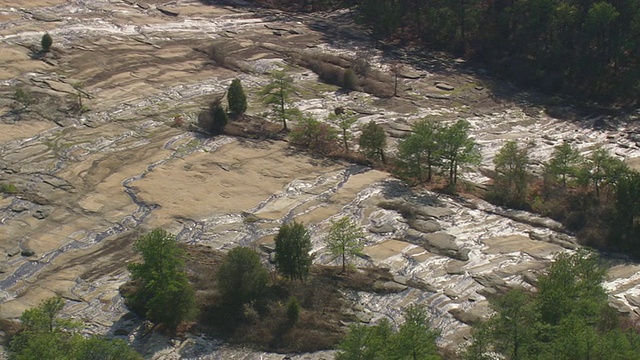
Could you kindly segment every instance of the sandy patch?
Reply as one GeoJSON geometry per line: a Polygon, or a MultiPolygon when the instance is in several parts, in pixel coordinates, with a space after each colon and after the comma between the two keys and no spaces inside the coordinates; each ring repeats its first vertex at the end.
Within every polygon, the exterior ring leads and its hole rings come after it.
{"type": "Polygon", "coordinates": [[[0,80],[6,80],[14,78],[23,73],[29,72],[33,72],[50,70],[51,66],[41,61],[31,59],[28,54],[28,50],[26,48],[17,46],[11,46],[4,44],[0,44],[0,80]]]}
{"type": "Polygon", "coordinates": [[[178,218],[203,219],[212,216],[249,210],[278,191],[294,179],[301,177],[312,177],[335,171],[337,167],[326,167],[315,164],[311,158],[303,155],[287,155],[287,144],[282,142],[254,142],[244,141],[224,145],[213,153],[196,153],[183,159],[177,159],[158,167],[145,178],[132,184],[139,190],[141,198],[150,203],[160,204],[160,208],[154,212],[151,221],[155,227],[178,218]],[[273,173],[265,172],[264,169],[270,169],[273,173]]]}
{"type": "Polygon", "coordinates": [[[556,252],[562,252],[563,248],[557,245],[539,241],[533,240],[528,237],[521,235],[509,235],[507,236],[496,237],[485,239],[484,243],[489,247],[483,251],[490,254],[504,254],[518,252],[525,252],[533,256],[537,256],[546,257],[556,252]]]}
{"type": "Polygon", "coordinates": [[[372,258],[372,260],[377,261],[383,261],[391,257],[401,254],[404,250],[413,245],[409,243],[401,241],[395,240],[390,240],[371,246],[365,247],[362,252],[372,258]]]}

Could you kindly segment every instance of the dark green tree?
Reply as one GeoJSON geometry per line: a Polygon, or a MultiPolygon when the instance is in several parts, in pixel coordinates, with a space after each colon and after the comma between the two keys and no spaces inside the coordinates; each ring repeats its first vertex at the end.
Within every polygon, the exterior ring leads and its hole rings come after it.
{"type": "Polygon", "coordinates": [[[634,359],[640,349],[640,335],[634,330],[626,331],[619,327],[617,311],[608,306],[607,295],[602,285],[605,270],[599,266],[597,257],[584,249],[572,254],[564,253],[558,254],[546,274],[538,278],[538,291],[532,296],[520,290],[512,290],[506,294],[491,301],[491,306],[496,312],[491,319],[477,326],[474,332],[474,343],[468,348],[466,360],[486,360],[498,357],[508,359],[569,359],[573,360],[592,359],[634,359]]]}
{"type": "Polygon", "coordinates": [[[568,178],[577,176],[580,165],[581,165],[582,159],[578,151],[567,142],[563,142],[563,144],[556,146],[554,149],[551,160],[545,165],[546,172],[553,177],[553,179],[560,182],[563,188],[567,187],[568,178]]]}
{"type": "Polygon", "coordinates": [[[286,223],[281,226],[275,240],[275,262],[277,270],[282,274],[291,280],[295,279],[304,280],[308,275],[312,263],[313,257],[310,253],[312,249],[310,235],[304,225],[300,223],[295,222],[291,223],[286,223]]]}
{"type": "Polygon", "coordinates": [[[391,326],[388,320],[384,319],[378,325],[372,326],[361,324],[355,324],[350,326],[347,337],[339,344],[336,356],[336,360],[386,360],[386,349],[389,340],[392,334],[391,326]]]}
{"type": "Polygon", "coordinates": [[[398,144],[398,168],[399,175],[405,179],[416,179],[418,183],[427,182],[431,181],[435,166],[441,165],[441,151],[440,134],[443,129],[441,125],[430,119],[423,119],[416,123],[412,128],[412,134],[398,144]]]}
{"type": "Polygon", "coordinates": [[[513,289],[491,303],[492,307],[496,312],[489,322],[493,338],[492,340],[498,352],[505,355],[510,359],[526,359],[529,352],[528,347],[532,346],[534,342],[535,329],[534,327],[536,320],[531,297],[519,289],[513,289]]]}
{"type": "Polygon", "coordinates": [[[593,151],[589,155],[581,165],[582,165],[578,173],[578,179],[583,186],[592,186],[596,193],[597,198],[599,198],[602,190],[609,192],[613,191],[620,178],[628,172],[628,168],[623,161],[613,156],[606,150],[602,148],[598,148],[593,151]]]}
{"type": "Polygon", "coordinates": [[[121,340],[111,340],[104,338],[93,336],[88,338],[81,337],[77,337],[74,346],[72,353],[72,359],[77,360],[141,360],[144,358],[141,355],[127,345],[127,343],[121,340]]]}
{"type": "Polygon", "coordinates": [[[198,120],[198,124],[200,128],[201,128],[210,134],[213,135],[221,134],[229,121],[228,115],[220,103],[220,99],[215,99],[210,105],[208,110],[202,111],[199,115],[198,120]]]}
{"type": "Polygon", "coordinates": [[[362,127],[362,132],[358,142],[361,151],[368,159],[379,160],[385,163],[386,133],[383,128],[372,120],[362,127]]]}
{"type": "Polygon", "coordinates": [[[504,204],[502,205],[521,206],[525,203],[530,175],[528,169],[529,164],[528,147],[526,146],[519,147],[516,141],[508,141],[498,152],[494,159],[495,170],[496,172],[493,186],[491,191],[494,197],[504,204]]]}
{"type": "Polygon", "coordinates": [[[41,41],[41,46],[43,51],[45,52],[49,52],[51,48],[53,41],[52,37],[47,33],[46,33],[42,36],[41,41]]]}
{"type": "Polygon", "coordinates": [[[86,337],[79,335],[78,331],[81,327],[81,323],[67,318],[61,318],[60,313],[64,306],[64,300],[60,297],[54,297],[45,300],[37,307],[25,311],[20,318],[23,329],[13,337],[9,346],[9,360],[31,360],[36,359],[65,360],[69,359],[78,360],[142,360],[142,356],[129,347],[125,342],[96,337],[86,337]]]}
{"type": "Polygon", "coordinates": [[[290,297],[287,303],[287,308],[286,312],[287,318],[288,323],[292,325],[298,322],[300,315],[300,306],[299,302],[296,297],[291,296],[293,297],[290,297]]]}
{"type": "Polygon", "coordinates": [[[344,72],[342,80],[342,86],[344,90],[350,91],[355,90],[357,83],[357,77],[354,71],[350,69],[348,69],[344,72]]]}
{"type": "Polygon", "coordinates": [[[634,256],[640,257],[640,223],[638,219],[640,219],[640,173],[633,171],[629,171],[618,179],[615,192],[614,214],[611,226],[610,235],[616,249],[628,252],[634,256]]]}
{"type": "Polygon", "coordinates": [[[363,247],[364,235],[362,229],[353,222],[350,218],[345,216],[337,221],[333,222],[328,235],[325,241],[330,252],[335,256],[341,258],[342,266],[342,272],[345,272],[348,258],[354,255],[359,255],[363,247]]]}
{"type": "Polygon", "coordinates": [[[233,114],[238,115],[242,115],[246,112],[247,108],[247,99],[240,81],[239,79],[233,79],[227,93],[229,109],[233,114]]]}
{"type": "Polygon", "coordinates": [[[455,187],[458,177],[459,169],[466,165],[478,164],[481,159],[477,146],[474,140],[469,137],[470,124],[464,120],[460,120],[450,126],[444,127],[438,134],[438,142],[440,146],[440,153],[443,164],[443,170],[448,174],[449,186],[455,187]]]}
{"type": "Polygon", "coordinates": [[[150,233],[137,239],[134,245],[134,250],[142,256],[143,263],[132,263],[128,265],[132,280],[137,286],[136,290],[127,296],[134,307],[142,310],[144,315],[151,321],[164,324],[173,330],[183,321],[192,319],[195,315],[196,310],[195,303],[195,292],[186,275],[185,260],[186,253],[181,248],[173,235],[161,229],[155,229],[150,233]]]}
{"type": "Polygon", "coordinates": [[[393,360],[437,360],[441,359],[438,353],[438,349],[436,345],[436,340],[440,332],[431,329],[426,309],[420,306],[412,305],[405,311],[405,323],[399,327],[399,331],[391,336],[389,343],[385,351],[386,359],[393,360]]]}
{"type": "Polygon", "coordinates": [[[285,71],[275,71],[271,73],[271,82],[264,87],[258,94],[262,97],[264,105],[272,105],[274,114],[283,124],[283,130],[288,130],[287,124],[287,120],[296,119],[300,117],[300,111],[292,106],[290,99],[291,95],[295,92],[295,88],[293,84],[293,79],[286,75],[285,71]]]}
{"type": "Polygon", "coordinates": [[[228,252],[216,275],[218,289],[224,302],[233,306],[237,306],[248,303],[258,298],[265,291],[268,281],[268,274],[261,262],[259,254],[250,248],[244,247],[236,247],[228,252]]]}
{"type": "Polygon", "coordinates": [[[352,325],[346,338],[338,347],[336,360],[439,360],[438,349],[435,341],[440,332],[431,329],[425,309],[419,306],[410,306],[405,313],[405,323],[394,333],[389,322],[385,319],[375,326],[371,326],[360,324],[352,325]]]}
{"type": "Polygon", "coordinates": [[[548,324],[557,325],[564,317],[574,313],[588,320],[594,320],[606,306],[607,295],[602,287],[605,271],[598,264],[597,256],[582,250],[572,254],[562,253],[557,255],[554,262],[548,269],[548,273],[538,279],[538,291],[536,302],[539,309],[542,321],[548,324]]]}

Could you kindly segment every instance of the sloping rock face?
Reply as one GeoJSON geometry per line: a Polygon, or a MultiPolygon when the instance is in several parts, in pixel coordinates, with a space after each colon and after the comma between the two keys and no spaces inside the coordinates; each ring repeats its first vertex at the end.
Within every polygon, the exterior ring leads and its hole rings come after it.
{"type": "MultiPolygon", "coordinates": [[[[251,115],[265,113],[256,90],[269,81],[267,72],[282,65],[286,56],[305,48],[352,56],[354,47],[372,49],[373,68],[384,71],[383,55],[345,13],[299,16],[243,7],[209,6],[186,0],[171,2],[19,0],[0,10],[0,185],[12,185],[17,191],[0,195],[0,298],[0,316],[14,318],[46,298],[59,293],[68,300],[64,313],[87,322],[87,333],[102,333],[128,340],[150,358],[281,359],[285,356],[233,348],[198,335],[171,341],[147,330],[149,325],[128,314],[117,288],[128,279],[126,264],[136,260],[131,245],[140,234],[159,226],[178,235],[180,241],[227,249],[237,245],[260,246],[270,252],[268,244],[284,221],[295,219],[309,225],[318,264],[334,263],[322,242],[333,219],[349,215],[368,231],[364,257],[354,259],[355,265],[387,267],[395,280],[377,283],[380,293],[345,293],[358,307],[362,319],[372,323],[386,317],[399,320],[404,308],[412,304],[425,304],[442,334],[441,345],[456,348],[468,340],[470,326],[490,313],[487,300],[513,286],[530,286],[556,253],[577,248],[573,238],[557,223],[531,214],[500,209],[480,201],[410,190],[386,173],[359,166],[307,156],[291,149],[286,142],[249,140],[223,136],[212,138],[176,125],[178,118],[194,124],[198,113],[215,95],[224,93],[233,78],[241,78],[249,97],[251,115]],[[210,39],[224,40],[228,58],[235,61],[228,69],[217,65],[200,51],[211,45],[210,39]],[[54,40],[53,50],[42,58],[35,57],[42,32],[48,31],[54,40]]],[[[357,111],[358,119],[352,131],[357,138],[361,125],[373,120],[388,129],[390,151],[418,119],[428,116],[451,122],[464,117],[471,122],[473,135],[481,145],[484,167],[490,167],[496,151],[508,138],[534,142],[533,160],[541,162],[557,144],[568,139],[585,152],[599,143],[636,165],[640,154],[632,128],[603,126],[618,120],[589,116],[580,124],[553,119],[531,105],[531,96],[504,85],[511,98],[502,98],[467,71],[459,76],[453,61],[425,56],[419,70],[406,63],[400,96],[383,100],[361,92],[342,93],[337,87],[324,84],[311,71],[295,67],[289,70],[300,90],[294,100],[297,107],[321,119],[338,106],[357,111]]],[[[618,311],[635,314],[640,290],[640,266],[613,259],[606,286],[618,311]]],[[[331,359],[332,351],[290,356],[294,359],[331,359]]],[[[474,170],[463,176],[480,184],[487,179],[474,170]]]]}

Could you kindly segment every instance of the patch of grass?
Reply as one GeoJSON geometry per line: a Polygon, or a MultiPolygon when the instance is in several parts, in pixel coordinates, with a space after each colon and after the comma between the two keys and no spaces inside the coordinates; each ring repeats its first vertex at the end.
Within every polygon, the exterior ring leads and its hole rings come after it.
{"type": "Polygon", "coordinates": [[[37,102],[35,97],[31,91],[25,88],[16,88],[14,92],[14,100],[15,100],[21,103],[26,106],[28,106],[36,103],[37,102]]]}
{"type": "Polygon", "coordinates": [[[0,193],[9,194],[15,194],[19,191],[18,190],[15,185],[11,184],[3,184],[1,185],[0,186],[0,193]]]}

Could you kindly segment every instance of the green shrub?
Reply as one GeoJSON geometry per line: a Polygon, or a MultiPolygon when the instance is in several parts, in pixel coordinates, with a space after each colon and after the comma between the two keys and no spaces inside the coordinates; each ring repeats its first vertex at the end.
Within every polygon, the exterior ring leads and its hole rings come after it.
{"type": "Polygon", "coordinates": [[[286,313],[288,322],[293,325],[294,324],[299,320],[300,312],[300,306],[299,302],[296,297],[293,296],[289,298],[287,305],[286,313]]]}
{"type": "Polygon", "coordinates": [[[355,89],[355,88],[357,84],[357,77],[354,72],[353,70],[349,69],[344,72],[343,76],[342,85],[343,88],[350,91],[355,89]]]}
{"type": "Polygon", "coordinates": [[[42,50],[45,52],[49,52],[53,42],[52,37],[47,33],[45,33],[42,37],[41,42],[42,50]]]}
{"type": "Polygon", "coordinates": [[[17,188],[12,184],[4,184],[0,185],[0,193],[10,194],[14,194],[18,192],[17,188]]]}
{"type": "Polygon", "coordinates": [[[31,91],[28,90],[23,88],[16,88],[15,92],[14,93],[14,99],[19,102],[26,106],[33,104],[36,102],[34,97],[31,91]]]}
{"type": "Polygon", "coordinates": [[[214,133],[221,133],[226,125],[228,124],[229,120],[228,116],[226,112],[223,108],[222,106],[217,106],[213,111],[213,127],[214,133]]]}
{"type": "Polygon", "coordinates": [[[209,109],[201,112],[198,117],[198,124],[200,128],[212,135],[221,134],[227,124],[228,124],[229,120],[228,116],[224,109],[219,103],[218,101],[214,101],[211,105],[209,109]]]}
{"type": "Polygon", "coordinates": [[[338,139],[336,129],[327,124],[319,122],[319,121],[308,115],[301,119],[293,130],[290,135],[293,144],[309,150],[314,153],[321,155],[328,155],[335,151],[338,147],[338,139]]]}
{"type": "Polygon", "coordinates": [[[250,302],[259,298],[261,294],[265,291],[268,281],[268,273],[261,263],[259,254],[250,248],[244,247],[237,247],[229,251],[223,263],[218,270],[216,277],[219,292],[222,297],[224,303],[234,306],[239,306],[250,302]]]}

